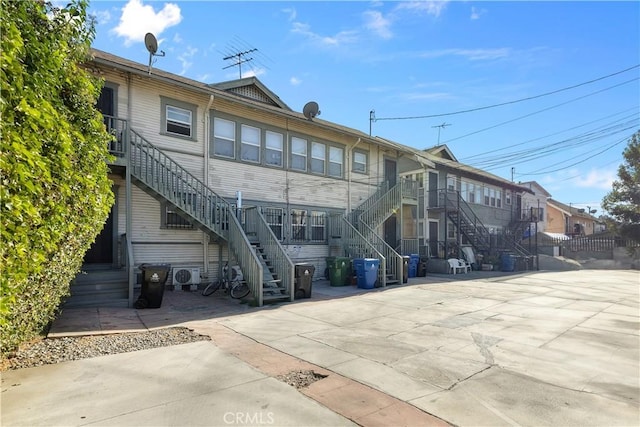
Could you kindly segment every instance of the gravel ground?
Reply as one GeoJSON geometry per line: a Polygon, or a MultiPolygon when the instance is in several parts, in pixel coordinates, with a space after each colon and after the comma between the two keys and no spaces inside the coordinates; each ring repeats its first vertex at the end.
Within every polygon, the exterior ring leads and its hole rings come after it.
{"type": "Polygon", "coordinates": [[[210,340],[210,336],[200,335],[186,328],[166,328],[150,331],[133,333],[111,334],[94,336],[69,337],[44,339],[25,346],[13,354],[1,364],[1,371],[19,369],[107,355],[175,345],[205,340],[210,340]]]}
{"type": "Polygon", "coordinates": [[[325,375],[319,374],[311,370],[296,370],[283,375],[277,376],[277,379],[286,383],[298,389],[306,387],[313,383],[327,377],[325,375]]]}

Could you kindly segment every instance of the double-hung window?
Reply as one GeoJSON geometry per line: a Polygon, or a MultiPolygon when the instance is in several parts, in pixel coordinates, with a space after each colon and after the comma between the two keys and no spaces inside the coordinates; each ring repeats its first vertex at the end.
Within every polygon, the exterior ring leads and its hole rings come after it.
{"type": "Polygon", "coordinates": [[[259,128],[242,124],[241,127],[241,160],[257,163],[260,162],[261,138],[261,132],[259,128]]]}
{"type": "Polygon", "coordinates": [[[213,131],[214,135],[214,154],[221,157],[235,158],[235,143],[236,129],[235,122],[228,120],[215,117],[214,120],[214,127],[213,131]]]}
{"type": "Polygon", "coordinates": [[[316,142],[312,142],[311,159],[311,172],[319,174],[325,174],[326,154],[326,148],[325,144],[320,143],[316,142]]]}
{"type": "Polygon", "coordinates": [[[265,133],[265,143],[266,147],[265,152],[265,164],[272,166],[276,166],[283,167],[283,134],[267,130],[265,133]]]}
{"type": "Polygon", "coordinates": [[[291,169],[301,171],[307,171],[307,140],[300,138],[296,137],[292,137],[291,142],[291,169]]]}
{"type": "Polygon", "coordinates": [[[496,207],[501,208],[502,206],[502,190],[497,190],[496,193],[496,207]]]}
{"type": "Polygon", "coordinates": [[[353,172],[361,173],[366,174],[367,172],[367,165],[368,163],[367,154],[363,152],[353,151],[353,163],[352,168],[353,172]]]}
{"type": "Polygon", "coordinates": [[[330,176],[338,178],[342,178],[343,174],[344,150],[338,147],[329,147],[329,170],[328,172],[330,176]]]}
{"type": "Polygon", "coordinates": [[[168,98],[161,96],[161,133],[174,136],[192,139],[196,140],[196,129],[195,120],[197,113],[197,107],[196,105],[168,98]]]}

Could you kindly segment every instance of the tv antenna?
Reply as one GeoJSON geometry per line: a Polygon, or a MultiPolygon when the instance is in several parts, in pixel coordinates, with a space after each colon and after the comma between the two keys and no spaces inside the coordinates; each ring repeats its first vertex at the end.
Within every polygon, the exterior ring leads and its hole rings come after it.
{"type": "Polygon", "coordinates": [[[149,53],[149,59],[148,70],[149,76],[151,73],[152,63],[156,63],[153,59],[154,56],[163,57],[165,56],[165,52],[161,50],[159,55],[157,52],[158,46],[156,37],[151,33],[147,33],[145,36],[145,46],[149,53]]]}
{"type": "Polygon", "coordinates": [[[309,101],[311,102],[306,103],[303,109],[303,115],[310,121],[315,117],[321,113],[319,109],[319,105],[315,102],[313,101],[309,101]]]}
{"type": "Polygon", "coordinates": [[[245,56],[258,50],[257,48],[253,48],[248,50],[234,53],[223,58],[225,61],[234,59],[234,63],[230,65],[222,68],[225,69],[237,66],[239,70],[239,78],[242,78],[242,63],[248,62],[253,60],[253,58],[248,58],[245,56]]]}
{"type": "Polygon", "coordinates": [[[437,144],[439,147],[440,143],[440,134],[441,130],[448,126],[452,125],[443,122],[442,124],[434,126],[431,127],[434,128],[438,128],[438,140],[437,144]]]}

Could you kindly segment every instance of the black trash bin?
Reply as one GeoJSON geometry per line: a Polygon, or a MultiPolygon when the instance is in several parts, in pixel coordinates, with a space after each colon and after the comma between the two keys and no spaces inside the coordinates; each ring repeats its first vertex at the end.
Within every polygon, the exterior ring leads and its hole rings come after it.
{"type": "Polygon", "coordinates": [[[310,264],[295,264],[295,299],[306,298],[310,298],[312,290],[312,279],[315,271],[315,267],[310,264]]]}
{"type": "Polygon", "coordinates": [[[135,304],[135,308],[158,308],[161,306],[166,282],[171,268],[171,264],[147,264],[149,263],[138,266],[142,272],[142,283],[141,294],[135,304]]]}

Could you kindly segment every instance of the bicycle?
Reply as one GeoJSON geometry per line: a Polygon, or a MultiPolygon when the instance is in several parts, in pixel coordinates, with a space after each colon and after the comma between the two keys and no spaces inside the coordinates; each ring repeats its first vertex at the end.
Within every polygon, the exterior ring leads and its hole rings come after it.
{"type": "Polygon", "coordinates": [[[204,296],[209,296],[221,288],[225,289],[225,293],[229,293],[230,296],[235,299],[240,299],[246,297],[250,292],[249,287],[245,281],[237,278],[227,279],[227,271],[228,267],[226,264],[222,273],[222,277],[217,279],[210,283],[203,289],[202,294],[204,296]]]}

